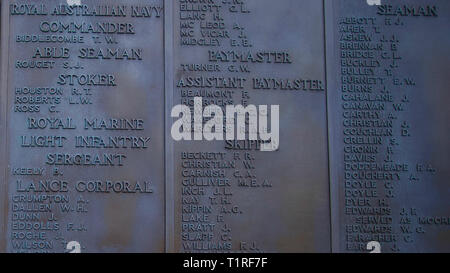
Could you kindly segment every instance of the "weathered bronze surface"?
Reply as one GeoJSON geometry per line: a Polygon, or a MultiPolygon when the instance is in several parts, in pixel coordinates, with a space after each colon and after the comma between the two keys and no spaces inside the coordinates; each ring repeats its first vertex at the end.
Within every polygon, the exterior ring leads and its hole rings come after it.
{"type": "Polygon", "coordinates": [[[6,143],[4,158],[6,172],[3,187],[2,199],[5,203],[4,228],[5,252],[38,251],[64,252],[69,241],[77,241],[81,246],[81,252],[163,252],[165,248],[164,179],[164,62],[162,1],[121,1],[127,12],[126,17],[112,15],[113,10],[119,14],[120,5],[112,5],[110,1],[85,2],[90,8],[99,7],[97,16],[87,16],[88,11],[83,6],[72,15],[51,15],[68,13],[66,1],[7,2],[3,1],[3,16],[9,23],[2,37],[5,69],[1,100],[6,110],[6,116],[2,116],[6,143]],[[131,17],[130,7],[145,5],[161,9],[159,17],[152,7],[151,17],[131,17]],[[24,12],[44,12],[48,15],[15,15],[24,12]],[[48,68],[32,68],[34,63],[48,68]],[[42,42],[47,39],[57,42],[42,42]],[[111,11],[104,10],[107,5],[111,11]]]}
{"type": "Polygon", "coordinates": [[[231,104],[280,105],[280,148],[274,152],[261,152],[254,144],[251,148],[242,141],[216,141],[209,143],[205,141],[177,142],[174,146],[174,227],[174,251],[184,251],[287,252],[330,252],[329,197],[326,128],[326,99],[324,87],[305,90],[288,90],[268,85],[260,89],[253,88],[256,80],[270,79],[289,80],[301,79],[315,81],[320,85],[325,82],[324,47],[324,30],[323,19],[323,4],[319,1],[286,1],[282,4],[270,0],[258,1],[248,1],[242,5],[224,4],[220,9],[221,18],[215,20],[215,11],[206,13],[206,20],[195,20],[193,28],[183,26],[190,21],[180,19],[189,13],[181,11],[182,5],[174,5],[174,24],[173,104],[184,103],[192,105],[193,96],[203,91],[226,91],[212,97],[203,95],[203,103],[221,106],[231,104]],[[188,88],[179,85],[191,76],[232,78],[241,77],[246,80],[242,85],[227,89],[188,88]],[[190,225],[198,225],[190,216],[207,214],[214,231],[206,230],[201,233],[212,234],[214,238],[191,242],[200,232],[189,229],[190,225]],[[277,63],[270,57],[261,62],[253,62],[250,56],[267,53],[274,52],[288,56],[283,62],[277,63]],[[208,30],[218,38],[209,38],[214,45],[206,47],[197,44],[187,46],[183,44],[201,38],[208,30]],[[217,159],[189,159],[184,156],[194,152],[215,153],[217,159]],[[217,160],[219,167],[194,168],[197,162],[204,163],[217,160]],[[211,64],[213,71],[195,71],[189,66],[211,64]],[[217,177],[209,177],[207,173],[197,175],[196,170],[220,172],[217,177]],[[190,211],[194,207],[205,208],[207,212],[197,214],[190,211]],[[219,28],[210,30],[207,23],[217,24],[219,28]],[[200,190],[198,194],[189,191],[200,190]],[[259,19],[265,13],[264,20],[259,19]],[[243,54],[241,58],[232,58],[243,54]]]}
{"type": "Polygon", "coordinates": [[[0,252],[209,252],[450,252],[450,212],[447,162],[449,158],[449,78],[450,39],[448,35],[450,4],[445,0],[372,1],[368,0],[238,0],[226,1],[148,0],[98,1],[84,0],[14,1],[1,0],[0,145],[0,252]],[[276,151],[261,151],[261,141],[201,140],[173,140],[171,129],[177,118],[171,116],[174,105],[186,105],[195,112],[194,97],[202,97],[201,106],[216,105],[224,110],[229,105],[279,106],[279,139],[276,151]]]}
{"type": "Polygon", "coordinates": [[[332,245],[335,252],[367,252],[367,242],[376,241],[380,243],[382,252],[449,252],[449,172],[448,167],[450,146],[448,139],[450,110],[446,105],[450,98],[448,91],[450,84],[448,64],[450,56],[450,38],[448,34],[450,3],[446,1],[391,1],[378,7],[372,7],[358,1],[345,0],[341,1],[326,1],[327,27],[327,72],[330,157],[330,170],[332,221],[332,245]]]}

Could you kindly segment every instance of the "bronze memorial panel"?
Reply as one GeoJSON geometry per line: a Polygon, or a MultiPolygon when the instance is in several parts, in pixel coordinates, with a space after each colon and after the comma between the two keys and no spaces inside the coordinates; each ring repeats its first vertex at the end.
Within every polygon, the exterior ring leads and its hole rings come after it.
{"type": "Polygon", "coordinates": [[[164,92],[163,1],[84,1],[81,5],[69,6],[67,1],[46,1],[2,1],[2,17],[9,27],[3,27],[2,47],[4,71],[2,75],[2,107],[6,145],[3,156],[5,172],[2,196],[5,246],[3,250],[10,252],[65,252],[67,247],[86,252],[163,252],[165,248],[164,235],[165,231],[164,144],[164,92]]]}
{"type": "Polygon", "coordinates": [[[330,153],[330,172],[333,239],[333,252],[368,252],[368,246],[372,251],[391,252],[450,252],[450,235],[449,224],[450,202],[448,198],[450,192],[448,163],[450,159],[449,124],[450,108],[446,106],[450,98],[448,91],[450,84],[449,69],[450,51],[449,22],[450,1],[384,1],[378,6],[369,6],[362,1],[343,0],[339,1],[327,1],[327,70],[330,153]]]}

